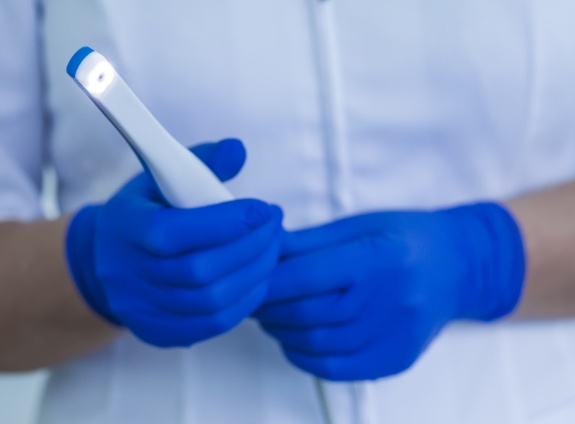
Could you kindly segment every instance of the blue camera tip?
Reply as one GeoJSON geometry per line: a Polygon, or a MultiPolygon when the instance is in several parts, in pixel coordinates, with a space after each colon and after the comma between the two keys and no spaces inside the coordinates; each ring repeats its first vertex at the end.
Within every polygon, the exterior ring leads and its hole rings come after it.
{"type": "Polygon", "coordinates": [[[85,58],[94,51],[92,48],[86,46],[79,49],[71,58],[67,66],[66,71],[70,77],[75,78],[76,73],[80,65],[85,58]]]}

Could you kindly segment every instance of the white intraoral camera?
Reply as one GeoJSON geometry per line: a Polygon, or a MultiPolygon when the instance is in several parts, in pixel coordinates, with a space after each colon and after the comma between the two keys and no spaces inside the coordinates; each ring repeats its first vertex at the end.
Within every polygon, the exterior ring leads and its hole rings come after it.
{"type": "Polygon", "coordinates": [[[144,166],[153,177],[166,200],[174,207],[187,208],[198,207],[230,200],[234,198],[208,167],[192,153],[173,138],[144,105],[128,86],[105,57],[88,47],[82,47],[71,58],[67,67],[67,72],[78,84],[100,110],[123,136],[144,166]]]}

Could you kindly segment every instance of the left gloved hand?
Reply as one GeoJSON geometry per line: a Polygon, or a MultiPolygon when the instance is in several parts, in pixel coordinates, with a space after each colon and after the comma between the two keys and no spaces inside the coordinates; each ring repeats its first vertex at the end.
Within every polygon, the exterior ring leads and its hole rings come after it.
{"type": "Polygon", "coordinates": [[[288,359],[296,366],[317,376],[331,380],[356,380],[373,379],[398,373],[410,367],[430,342],[448,322],[458,319],[490,321],[508,314],[518,302],[524,278],[524,254],[521,236],[515,221],[503,207],[493,203],[482,203],[432,212],[383,212],[352,217],[319,227],[286,234],[284,240],[284,259],[273,274],[266,304],[255,313],[264,330],[279,341],[288,359]]]}

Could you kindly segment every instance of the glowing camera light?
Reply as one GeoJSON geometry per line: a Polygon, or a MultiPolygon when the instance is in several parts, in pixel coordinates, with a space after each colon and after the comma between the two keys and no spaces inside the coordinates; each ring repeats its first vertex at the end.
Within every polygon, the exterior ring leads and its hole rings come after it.
{"type": "Polygon", "coordinates": [[[94,65],[93,69],[88,72],[85,78],[84,85],[85,89],[94,95],[99,95],[105,92],[110,86],[114,80],[115,71],[111,64],[105,59],[94,65]]]}
{"type": "Polygon", "coordinates": [[[117,74],[114,68],[105,57],[92,49],[88,47],[83,47],[77,51],[69,62],[67,68],[68,74],[73,78],[91,95],[98,97],[107,91],[118,78],[117,74]]]}

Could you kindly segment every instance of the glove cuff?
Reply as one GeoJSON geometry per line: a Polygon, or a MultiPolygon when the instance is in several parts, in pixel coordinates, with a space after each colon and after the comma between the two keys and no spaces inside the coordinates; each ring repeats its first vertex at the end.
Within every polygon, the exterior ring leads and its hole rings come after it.
{"type": "Polygon", "coordinates": [[[460,314],[459,318],[475,319],[485,321],[490,321],[498,319],[512,312],[519,302],[525,277],[526,261],[523,241],[519,225],[509,211],[501,205],[496,203],[479,203],[454,209],[454,213],[463,212],[468,216],[470,212],[474,223],[466,220],[465,226],[472,234],[467,233],[465,250],[475,257],[471,261],[476,269],[471,270],[472,278],[464,283],[461,296],[460,314]]]}
{"type": "Polygon", "coordinates": [[[121,324],[113,315],[108,308],[106,298],[96,277],[94,264],[95,236],[97,217],[100,207],[95,205],[85,207],[78,212],[72,218],[67,231],[65,250],[68,268],[78,290],[85,301],[91,309],[111,323],[119,326],[121,324]]]}

